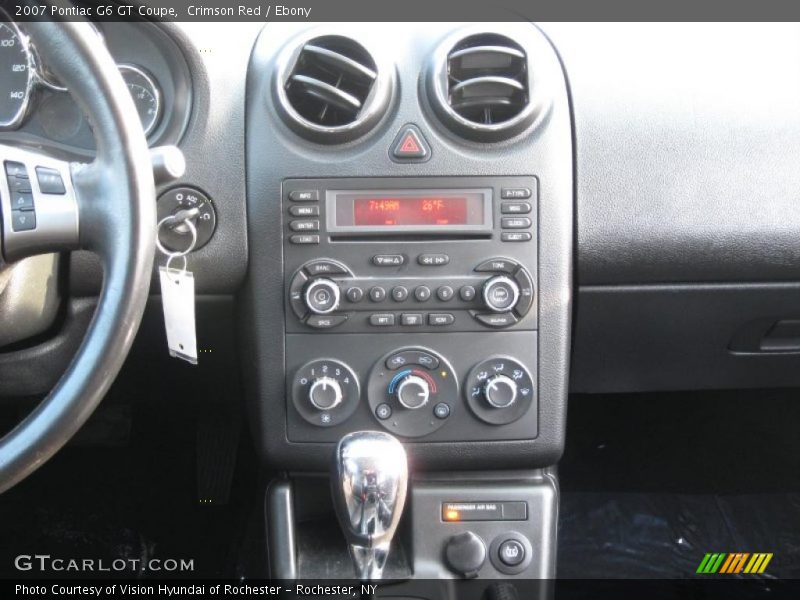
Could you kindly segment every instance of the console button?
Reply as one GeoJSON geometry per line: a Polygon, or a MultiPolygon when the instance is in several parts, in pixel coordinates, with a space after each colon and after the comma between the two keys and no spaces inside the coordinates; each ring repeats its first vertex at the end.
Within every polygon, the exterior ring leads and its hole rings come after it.
{"type": "Polygon", "coordinates": [[[416,300],[420,302],[427,301],[431,296],[431,290],[426,286],[422,285],[415,288],[414,295],[416,300]]]}
{"type": "Polygon", "coordinates": [[[371,301],[376,302],[383,302],[386,298],[387,294],[385,289],[379,286],[373,286],[369,291],[369,296],[371,301]]]}
{"type": "Polygon", "coordinates": [[[393,160],[400,162],[425,162],[430,156],[430,149],[424,137],[419,129],[415,126],[410,124],[403,127],[396,137],[393,143],[390,155],[393,160]]]}
{"type": "Polygon", "coordinates": [[[306,324],[312,327],[320,329],[333,328],[343,323],[348,319],[348,315],[338,314],[333,315],[312,315],[306,320],[306,324]]]}
{"type": "Polygon", "coordinates": [[[521,187],[517,188],[501,188],[501,199],[517,199],[522,200],[530,198],[532,194],[531,189],[526,187],[521,187]]]}
{"type": "Polygon", "coordinates": [[[294,220],[290,222],[290,228],[294,231],[319,231],[320,227],[320,220],[294,220]]]}
{"type": "Polygon", "coordinates": [[[503,217],[501,220],[501,227],[504,229],[520,229],[529,228],[531,225],[531,219],[527,217],[503,217]]]}
{"type": "Polygon", "coordinates": [[[514,276],[519,288],[519,299],[515,307],[515,311],[521,316],[524,316],[530,309],[533,303],[534,295],[534,286],[530,276],[526,269],[520,269],[514,276]]]}
{"type": "Polygon", "coordinates": [[[297,234],[290,237],[290,242],[293,244],[320,244],[320,235],[304,234],[297,234]]]}
{"type": "Polygon", "coordinates": [[[454,291],[452,287],[448,286],[442,286],[437,289],[437,297],[439,300],[444,302],[449,301],[454,297],[454,291]]]}
{"type": "Polygon", "coordinates": [[[289,207],[289,211],[290,215],[297,217],[304,217],[319,216],[319,206],[315,205],[295,205],[289,207]]]}
{"type": "Polygon", "coordinates": [[[438,368],[440,362],[435,356],[426,352],[415,350],[409,350],[400,352],[390,357],[386,360],[386,365],[388,369],[395,370],[403,366],[410,364],[414,364],[423,366],[431,370],[438,368]]]}
{"type": "Polygon", "coordinates": [[[459,291],[459,295],[462,301],[466,302],[470,302],[474,299],[476,295],[476,291],[474,287],[469,285],[461,287],[459,291]]]}
{"type": "Polygon", "coordinates": [[[408,297],[409,293],[407,288],[403,286],[394,286],[391,291],[392,299],[397,302],[401,302],[405,301],[408,297]]]}
{"type": "Polygon", "coordinates": [[[392,410],[390,405],[386,403],[383,403],[378,405],[375,409],[375,413],[377,418],[381,420],[385,420],[391,417],[392,413],[392,410]]]}
{"type": "Polygon", "coordinates": [[[305,265],[305,270],[309,275],[313,276],[331,274],[344,274],[348,273],[347,268],[340,264],[334,261],[324,260],[315,260],[305,265]]]}
{"type": "Polygon", "coordinates": [[[455,318],[453,314],[445,313],[433,313],[428,315],[428,321],[429,325],[436,326],[443,326],[450,325],[454,323],[455,318]]]}
{"type": "Polygon", "coordinates": [[[450,406],[443,402],[442,402],[435,405],[433,411],[434,416],[440,419],[445,419],[449,417],[450,413],[450,406]]]}
{"type": "Polygon", "coordinates": [[[349,302],[356,303],[360,302],[363,298],[364,294],[363,290],[359,287],[349,287],[346,292],[346,296],[349,302]]]}
{"type": "Polygon", "coordinates": [[[403,265],[405,261],[405,257],[402,255],[376,255],[372,257],[372,263],[377,266],[385,266],[389,267],[394,266],[399,266],[403,265]]]}
{"type": "Polygon", "coordinates": [[[60,173],[55,169],[38,166],[35,168],[40,191],[45,194],[57,194],[62,195],[66,193],[66,190],[60,173]]]}
{"type": "Polygon", "coordinates": [[[293,201],[301,202],[314,201],[319,201],[319,190],[292,190],[289,194],[289,199],[293,201]]]}
{"type": "Polygon", "coordinates": [[[426,266],[440,266],[447,265],[450,261],[449,255],[444,254],[420,254],[417,259],[419,265],[426,266]]]}
{"type": "Polygon", "coordinates": [[[526,202],[501,202],[501,213],[506,214],[527,214],[531,212],[532,208],[530,203],[526,202]]]}
{"type": "Polygon", "coordinates": [[[370,315],[369,321],[371,325],[376,326],[391,326],[395,325],[395,315],[390,313],[383,313],[379,314],[374,314],[370,315]]]}
{"type": "Polygon", "coordinates": [[[525,559],[525,548],[523,544],[517,540],[510,539],[501,543],[497,551],[499,560],[507,566],[512,567],[520,565],[525,559]]]}
{"type": "Polygon", "coordinates": [[[519,265],[518,263],[512,260],[503,258],[493,258],[480,263],[474,270],[477,272],[493,272],[514,273],[519,265]]]}
{"type": "Polygon", "coordinates": [[[34,230],[36,227],[36,213],[32,211],[28,211],[12,210],[12,216],[11,220],[12,230],[16,232],[34,230]]]}
{"type": "Polygon", "coordinates": [[[406,326],[421,326],[424,322],[422,313],[405,313],[401,315],[401,325],[406,326]]]}
{"type": "Polygon", "coordinates": [[[501,232],[501,241],[506,242],[519,242],[530,241],[532,238],[532,234],[529,232],[501,232]]]}
{"type": "Polygon", "coordinates": [[[517,322],[517,318],[510,312],[504,313],[477,313],[473,315],[478,321],[488,326],[500,328],[510,326],[517,322]]]}

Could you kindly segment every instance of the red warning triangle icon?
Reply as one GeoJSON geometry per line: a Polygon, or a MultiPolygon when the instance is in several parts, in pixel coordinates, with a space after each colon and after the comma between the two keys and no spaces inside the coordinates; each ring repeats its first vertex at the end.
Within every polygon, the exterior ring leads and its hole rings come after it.
{"type": "Polygon", "coordinates": [[[421,149],[412,132],[408,132],[403,140],[399,149],[399,152],[403,154],[415,154],[419,153],[421,149]]]}

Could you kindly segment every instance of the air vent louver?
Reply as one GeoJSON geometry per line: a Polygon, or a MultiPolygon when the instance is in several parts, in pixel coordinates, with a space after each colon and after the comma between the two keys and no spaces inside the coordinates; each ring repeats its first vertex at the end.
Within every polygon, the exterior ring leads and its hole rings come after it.
{"type": "Polygon", "coordinates": [[[483,33],[466,37],[453,45],[444,58],[444,63],[433,76],[439,78],[433,86],[439,97],[434,98],[434,106],[438,102],[439,111],[458,133],[480,141],[495,141],[514,135],[530,123],[531,111],[530,87],[531,81],[527,54],[522,47],[506,36],[490,33],[483,33]]]}
{"type": "Polygon", "coordinates": [[[332,35],[311,39],[303,44],[282,84],[284,89],[283,101],[299,132],[318,141],[347,141],[364,133],[384,112],[389,96],[388,89],[371,54],[362,46],[350,38],[332,35]]]}

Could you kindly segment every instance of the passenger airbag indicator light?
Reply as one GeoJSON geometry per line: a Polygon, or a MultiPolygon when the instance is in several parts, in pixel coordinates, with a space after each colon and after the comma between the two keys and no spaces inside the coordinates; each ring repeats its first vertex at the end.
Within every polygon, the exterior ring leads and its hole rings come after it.
{"type": "Polygon", "coordinates": [[[470,502],[446,502],[442,503],[441,517],[444,522],[494,521],[522,521],[527,520],[527,503],[523,501],[500,501],[470,502]]]}
{"type": "Polygon", "coordinates": [[[460,520],[460,515],[458,511],[454,510],[446,510],[444,520],[447,521],[455,522],[460,520]]]}

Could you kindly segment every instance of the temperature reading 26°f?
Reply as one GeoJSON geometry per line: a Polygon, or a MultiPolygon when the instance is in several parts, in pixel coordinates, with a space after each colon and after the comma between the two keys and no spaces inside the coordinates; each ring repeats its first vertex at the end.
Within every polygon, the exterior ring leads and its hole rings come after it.
{"type": "Polygon", "coordinates": [[[141,68],[133,65],[120,65],[119,69],[124,79],[135,104],[145,135],[149,135],[157,127],[161,114],[161,92],[154,78],[141,68]]]}
{"type": "Polygon", "coordinates": [[[0,22],[0,128],[13,128],[18,126],[25,114],[28,102],[30,76],[30,56],[24,39],[14,24],[9,22],[0,22]]]}

